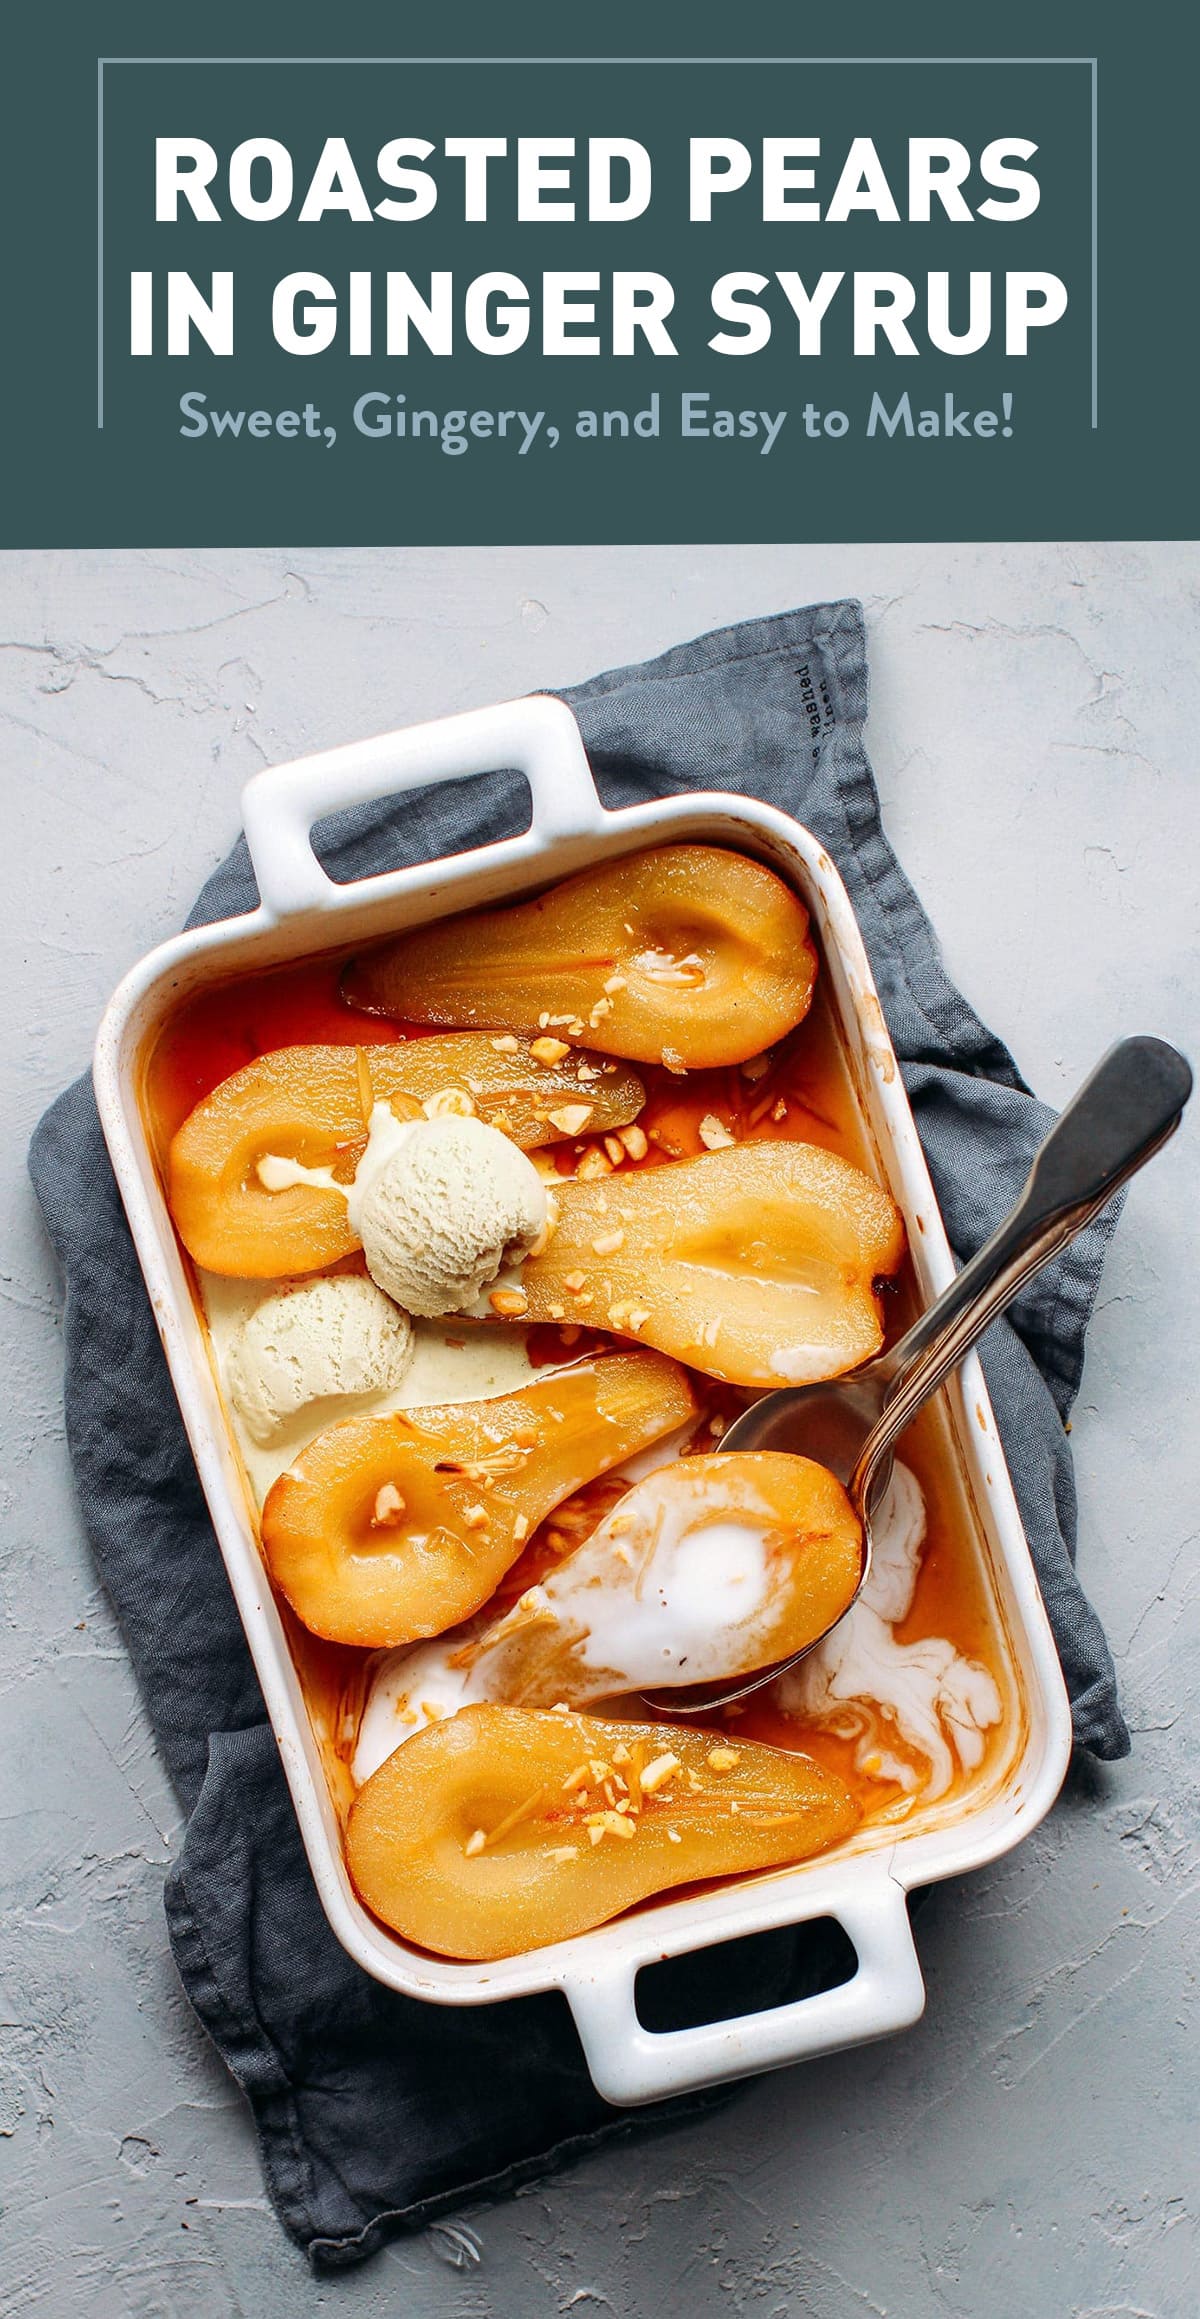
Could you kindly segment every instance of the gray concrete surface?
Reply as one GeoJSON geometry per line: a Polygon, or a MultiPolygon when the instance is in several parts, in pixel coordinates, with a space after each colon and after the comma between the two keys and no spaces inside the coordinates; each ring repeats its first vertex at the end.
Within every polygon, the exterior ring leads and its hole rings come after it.
{"type": "Polygon", "coordinates": [[[193,2020],[171,1970],[159,1899],[179,1820],[79,1531],[61,1433],[57,1286],[22,1171],[26,1138],[43,1104],[86,1063],[97,1012],[124,967],[173,928],[236,827],[239,786],[262,764],[366,731],[592,673],[715,624],[832,592],[864,596],[875,680],[869,737],[893,837],[941,928],[950,968],[1047,1098],[1062,1097],[1115,1033],[1145,1028],[1197,1042],[1197,550],[1191,546],[9,555],[0,562],[0,726],[6,1016],[0,1301],[5,1390],[0,1646],[3,1932],[0,1938],[0,2311],[110,2319],[291,2319],[317,2311],[439,2319],[734,2315],[765,2319],[1177,2319],[1194,2311],[1196,1752],[1195,1294],[1198,1122],[1133,1190],[1102,1292],[1076,1424],[1084,1566],[1117,1650],[1136,1750],[1127,1765],[1077,1774],[1050,1820],[1018,1855],[935,1896],[920,1929],[930,1997],[924,2023],[891,2044],[759,2082],[720,2116],[660,2139],[595,2155],[548,2185],[460,2217],[473,2241],[438,2230],[335,2282],[314,2283],[266,2209],[248,2116],[193,2020]]]}

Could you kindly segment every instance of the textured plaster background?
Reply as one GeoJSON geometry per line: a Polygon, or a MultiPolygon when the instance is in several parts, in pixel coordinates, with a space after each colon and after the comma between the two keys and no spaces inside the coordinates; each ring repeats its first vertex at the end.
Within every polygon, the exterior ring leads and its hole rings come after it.
{"type": "Polygon", "coordinates": [[[1048,1099],[1062,1098],[1116,1033],[1150,1028],[1195,1047],[1199,552],[1192,546],[1099,546],[12,555],[0,561],[0,803],[3,807],[4,1138],[0,1280],[5,1442],[0,1600],[0,2196],[0,2311],[107,2319],[292,2319],[315,2312],[469,2319],[636,2313],[638,2319],[861,2319],[1177,2319],[1196,2310],[1196,1740],[1195,1281],[1200,1116],[1132,1192],[1101,1295],[1076,1425],[1084,1570],[1116,1647],[1136,1749],[1127,1765],[1080,1770],[1046,1826],[1016,1856],[933,1897],[919,1927],[930,1998],[924,2023],[892,2043],[758,2082],[719,2117],[592,2157],[551,2183],[389,2251],[361,2273],[317,2285],[266,2209],[248,2117],[181,1998],[167,1950],[159,1890],[179,1821],[80,1535],[61,1434],[58,1291],[21,1162],[42,1105],[85,1065],[99,1008],[124,968],[176,925],[236,828],[240,785],[261,765],[352,736],[587,674],[738,617],[840,592],[866,599],[874,683],[869,739],[893,839],[940,927],[951,970],[1048,1099]]]}

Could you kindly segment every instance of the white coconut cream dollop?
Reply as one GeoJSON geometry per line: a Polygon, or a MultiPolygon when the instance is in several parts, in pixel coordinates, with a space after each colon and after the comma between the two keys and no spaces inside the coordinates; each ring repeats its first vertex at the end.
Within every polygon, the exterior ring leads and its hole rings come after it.
{"type": "Polygon", "coordinates": [[[959,1770],[970,1771],[983,1759],[986,1731],[1001,1719],[1001,1700],[995,1681],[985,1667],[959,1653],[947,1638],[931,1637],[900,1643],[893,1630],[911,1611],[926,1531],[925,1499],[913,1473],[897,1460],[885,1499],[873,1524],[873,1563],[861,1596],[839,1626],[775,1687],[780,1706],[801,1720],[823,1724],[841,1736],[855,1739],[855,1767],[863,1776],[896,1783],[909,1795],[931,1802],[946,1793],[959,1770]]]}

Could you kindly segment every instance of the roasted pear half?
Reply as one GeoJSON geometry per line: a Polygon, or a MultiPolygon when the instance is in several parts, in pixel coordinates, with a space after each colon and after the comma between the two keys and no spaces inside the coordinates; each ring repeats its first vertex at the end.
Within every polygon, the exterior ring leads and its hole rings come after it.
{"type": "Polygon", "coordinates": [[[843,1373],[879,1351],[884,1336],[875,1280],[896,1272],[906,1246],[902,1218],[888,1194],[854,1165],[815,1145],[782,1141],[734,1146],[663,1167],[556,1185],[558,1224],[545,1252],[526,1261],[520,1276],[523,1320],[576,1320],[647,1342],[718,1379],[744,1386],[802,1384],[843,1373]]]}
{"type": "Polygon", "coordinates": [[[467,1618],[488,1599],[539,1521],[572,1492],[697,1415],[686,1375],[674,1362],[649,1352],[607,1354],[544,1377],[506,1397],[347,1420],[321,1433],[271,1486],[262,1511],[262,1544],[271,1575],[305,1626],[331,1641],[367,1646],[395,1645],[435,1635],[467,1618]]]}
{"type": "Polygon", "coordinates": [[[250,1278],[295,1276],[326,1267],[357,1247],[340,1192],[305,1183],[269,1191],[258,1178],[258,1162],[270,1155],[331,1172],[338,1183],[350,1184],[365,1147],[371,1103],[386,1100],[399,1117],[418,1117],[427,1104],[467,1107],[527,1149],[579,1132],[585,1106],[587,1127],[602,1131],[632,1122],[644,1101],[644,1088],[633,1070],[572,1052],[547,1065],[532,1054],[530,1042],[512,1037],[500,1048],[487,1035],[459,1034],[360,1048],[332,1045],[295,1046],[269,1052],[225,1080],[193,1110],[170,1144],[167,1199],[180,1236],[196,1263],[218,1274],[250,1278]]]}
{"type": "Polygon", "coordinates": [[[549,1032],[606,1052],[679,1070],[735,1064],[755,1056],[803,1020],[810,1003],[817,966],[805,908],[774,872],[743,855],[715,847],[680,843],[646,850],[586,870],[530,902],[426,926],[351,961],[342,981],[348,1003],[367,1012],[434,1024],[549,1032]]]}
{"type": "Polygon", "coordinates": [[[345,1849],[350,1875],[364,1903],[389,1927],[427,1950],[460,1959],[491,1960],[566,1939],[676,1885],[772,1867],[806,1858],[853,1832],[860,1811],[843,1781],[809,1759],[755,1743],[726,1744],[707,1731],[481,1704],[427,1727],[397,1749],[357,1794],[349,1819],[345,1849]]]}
{"type": "Polygon", "coordinates": [[[767,1452],[689,1455],[650,1473],[625,1495],[586,1540],[455,1656],[468,1673],[473,1695],[529,1706],[584,1705],[620,1694],[731,1679],[761,1669],[810,1646],[850,1607],[862,1573],[862,1528],[844,1488],[828,1470],[805,1457],[767,1452]]]}

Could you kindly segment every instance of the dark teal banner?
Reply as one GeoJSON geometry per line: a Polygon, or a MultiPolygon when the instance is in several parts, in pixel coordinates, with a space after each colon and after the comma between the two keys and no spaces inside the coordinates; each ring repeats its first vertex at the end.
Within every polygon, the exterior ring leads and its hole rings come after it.
{"type": "Polygon", "coordinates": [[[307,5],[272,13],[275,41],[248,43],[244,16],[213,6],[177,55],[160,9],[98,6],[77,22],[32,25],[7,41],[32,201],[9,214],[18,250],[6,392],[4,538],[13,545],[1193,535],[1190,398],[1183,103],[1195,35],[1164,9],[1013,10],[984,55],[963,44],[961,10],[874,11],[889,37],[840,39],[837,54],[803,53],[797,10],[742,11],[755,53],[730,54],[730,13],[670,7],[655,17],[653,55],[627,10],[605,19],[605,56],[567,54],[560,22],[537,9],[507,11],[512,53],[497,53],[498,13],[464,19],[454,55],[397,54],[412,15],[366,7],[335,20],[307,5]]]}

